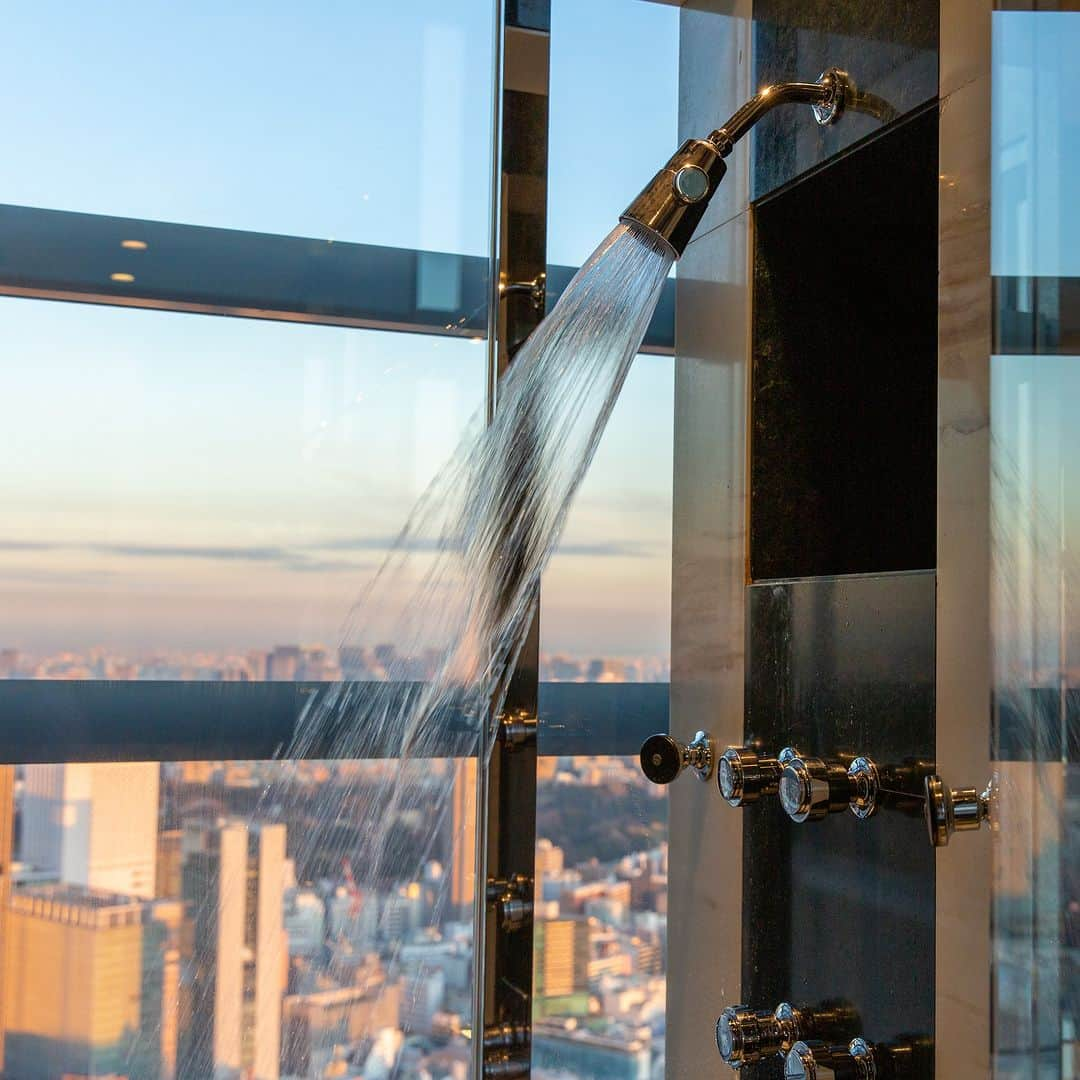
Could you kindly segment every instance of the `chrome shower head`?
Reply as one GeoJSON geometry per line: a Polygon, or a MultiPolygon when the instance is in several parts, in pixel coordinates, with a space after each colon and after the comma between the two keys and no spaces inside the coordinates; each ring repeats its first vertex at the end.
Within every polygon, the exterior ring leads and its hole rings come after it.
{"type": "MultiPolygon", "coordinates": [[[[814,83],[787,83],[766,87],[736,112],[726,124],[712,132],[706,139],[688,140],[665,165],[620,216],[620,221],[645,229],[671,250],[676,260],[683,254],[726,170],[724,161],[735,145],[762,116],[778,105],[786,103],[803,103],[812,106],[817,123],[824,126],[835,122],[846,107],[859,107],[861,102],[847,73],[834,68],[827,71],[814,83]]],[[[866,110],[885,115],[880,107],[866,110]]]]}

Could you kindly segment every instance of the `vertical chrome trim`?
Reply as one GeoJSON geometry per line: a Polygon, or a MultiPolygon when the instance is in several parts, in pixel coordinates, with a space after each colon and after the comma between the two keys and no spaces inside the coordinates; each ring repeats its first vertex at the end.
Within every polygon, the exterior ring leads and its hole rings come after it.
{"type": "MultiPolygon", "coordinates": [[[[535,857],[536,774],[536,729],[539,664],[539,626],[535,618],[505,695],[504,716],[533,722],[514,725],[526,738],[510,738],[507,725],[477,770],[477,879],[474,915],[474,963],[473,1050],[474,1076],[524,1077],[530,1075],[533,966],[532,886],[535,857]],[[494,883],[515,882],[527,914],[523,920],[498,919],[488,901],[502,892],[494,883]]],[[[529,291],[500,289],[503,282],[539,281],[546,272],[547,153],[549,35],[546,30],[514,24],[515,0],[496,0],[496,83],[493,116],[492,203],[487,368],[487,411],[490,420],[497,406],[498,379],[543,314],[529,291]]],[[[544,23],[542,2],[529,5],[530,18],[544,23]]]]}
{"type": "MultiPolygon", "coordinates": [[[[749,293],[750,216],[747,210],[750,154],[730,158],[730,170],[679,265],[677,281],[673,532],[671,732],[685,741],[706,724],[720,747],[743,744],[746,418],[750,312],[749,293]]],[[[672,784],[670,795],[670,829],[666,1075],[673,1080],[724,1073],[715,1042],[715,1020],[725,1005],[741,1000],[743,813],[733,813],[712,782],[672,784]],[[712,946],[702,951],[703,927],[712,946]]],[[[696,136],[733,111],[752,93],[750,0],[697,0],[680,13],[680,137],[696,136]]]]}
{"type": "MultiPolygon", "coordinates": [[[[938,769],[946,778],[983,780],[990,774],[991,662],[990,615],[990,364],[992,324],[990,261],[990,160],[991,0],[947,0],[940,10],[939,261],[936,736],[938,769]]],[[[943,1078],[991,1075],[991,943],[992,847],[988,836],[973,836],[938,851],[936,862],[936,1076],[943,1078]]]]}
{"type": "MultiPolygon", "coordinates": [[[[489,221],[485,390],[485,410],[488,424],[494,416],[494,393],[497,376],[497,346],[499,303],[499,252],[501,201],[501,123],[502,113],[504,0],[492,0],[492,42],[493,58],[490,125],[489,221]]],[[[476,817],[475,833],[473,919],[472,1015],[470,1021],[472,1036],[473,1077],[478,1080],[482,1077],[484,1056],[483,1022],[486,994],[487,949],[483,945],[486,937],[487,919],[486,897],[488,834],[488,771],[485,760],[486,748],[478,745],[479,766],[476,771],[474,810],[476,817]]]]}

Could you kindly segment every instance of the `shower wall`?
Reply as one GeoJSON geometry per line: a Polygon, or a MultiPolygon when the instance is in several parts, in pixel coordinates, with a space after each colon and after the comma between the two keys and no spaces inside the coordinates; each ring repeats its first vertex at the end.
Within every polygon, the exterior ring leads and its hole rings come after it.
{"type": "MultiPolygon", "coordinates": [[[[936,107],[936,4],[829,6],[758,0],[754,7],[754,53],[758,84],[834,65],[846,67],[859,85],[889,102],[898,118],[885,126],[868,117],[848,117],[822,132],[794,110],[785,110],[754,139],[752,160],[753,222],[749,467],[745,742],[836,760],[865,755],[882,764],[934,759],[934,688],[938,117],[936,107]]],[[[844,999],[860,1014],[862,1035],[882,1043],[905,1033],[934,1036],[935,859],[920,818],[890,812],[862,822],[849,813],[795,825],[773,798],[744,811],[742,998],[757,1008],[844,999]]],[[[757,1068],[761,1077],[783,1074],[778,1061],[757,1068]]]]}
{"type": "MultiPolygon", "coordinates": [[[[985,552],[985,519],[979,517],[979,454],[963,424],[979,425],[980,391],[964,374],[963,312],[957,303],[978,264],[978,235],[955,236],[954,202],[943,203],[945,163],[977,157],[977,111],[950,116],[939,98],[939,70],[951,96],[979,61],[963,55],[962,19],[980,16],[936,1],[692,0],[683,9],[681,135],[711,128],[758,86],[841,67],[894,110],[890,123],[850,115],[824,131],[797,109],[775,110],[731,159],[731,189],[687,252],[678,272],[672,730],[682,737],[707,727],[721,746],[755,741],[773,755],[787,744],[825,759],[867,754],[882,763],[945,760],[969,782],[986,756],[988,671],[978,626],[963,636],[964,606],[976,620],[987,590],[973,591],[985,552]]],[[[857,1008],[866,1037],[884,1041],[906,1033],[951,1041],[937,1075],[987,1075],[971,1045],[986,1044],[988,906],[977,892],[987,861],[956,846],[935,857],[920,817],[886,812],[862,823],[848,813],[798,825],[788,820],[774,797],[740,811],[726,806],[714,787],[688,783],[673,786],[667,1076],[721,1072],[712,1027],[723,1007],[741,1002],[756,1009],[842,998],[857,1008]],[[965,892],[956,867],[969,875],[971,926],[956,927],[965,892]]],[[[755,1079],[783,1076],[778,1059],[748,1071],[755,1079]]]]}

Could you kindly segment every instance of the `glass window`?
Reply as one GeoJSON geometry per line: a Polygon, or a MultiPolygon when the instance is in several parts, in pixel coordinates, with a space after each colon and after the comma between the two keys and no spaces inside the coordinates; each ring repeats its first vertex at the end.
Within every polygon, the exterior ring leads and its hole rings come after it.
{"type": "MultiPolygon", "coordinates": [[[[337,646],[344,617],[393,541],[412,504],[453,449],[466,422],[483,401],[484,351],[468,340],[11,299],[0,300],[10,362],[0,416],[9,449],[0,468],[6,533],[0,546],[0,644],[7,650],[6,675],[21,678],[200,679],[216,680],[333,679],[342,671],[337,646]]],[[[366,669],[375,675],[379,661],[372,650],[366,669]]]]}
{"type": "Polygon", "coordinates": [[[7,12],[5,31],[12,48],[1,78],[6,96],[21,103],[5,123],[5,156],[0,168],[0,203],[465,254],[487,252],[492,36],[491,4],[474,0],[448,5],[431,0],[313,5],[243,0],[226,8],[200,0],[179,7],[162,0],[119,0],[106,11],[50,0],[7,12]]]}
{"type": "MultiPolygon", "coordinates": [[[[5,245],[0,271],[7,382],[0,418],[7,440],[0,485],[6,513],[0,544],[0,674],[31,706],[8,710],[4,722],[82,737],[96,760],[130,722],[195,758],[208,740],[277,723],[258,709],[280,698],[293,724],[304,688],[254,683],[382,678],[396,642],[372,639],[338,650],[343,622],[419,496],[485,398],[483,279],[489,245],[494,22],[490,0],[442,3],[171,5],[153,1],[84,12],[54,2],[10,13],[5,28],[11,59],[0,79],[22,107],[8,126],[0,189],[5,245]],[[169,686],[176,681],[250,683],[248,687],[169,686]],[[53,680],[78,680],[66,697],[53,680]]],[[[414,1075],[462,1080],[469,1072],[476,759],[331,761],[249,760],[233,760],[39,762],[0,767],[0,1072],[25,1080],[114,1075],[139,1080],[414,1075]],[[373,820],[388,824],[388,854],[376,860],[362,834],[373,820]]]]}
{"type": "MultiPolygon", "coordinates": [[[[634,756],[540,757],[537,816],[537,918],[534,946],[533,1075],[539,1079],[605,1077],[645,1080],[663,1077],[666,947],[667,797],[643,778],[634,756]]],[[[666,726],[666,701],[658,711],[648,687],[553,686],[557,683],[668,683],[670,665],[670,559],[674,371],[669,356],[641,355],[635,361],[571,512],[563,540],[544,575],[541,592],[541,720],[547,707],[561,709],[562,738],[581,732],[581,754],[627,754],[625,743],[666,726]]],[[[677,146],[678,8],[632,0],[603,0],[584,5],[552,0],[548,258],[551,263],[581,264],[656,168],[677,146]],[[587,186],[580,181],[601,143],[614,155],[587,186]]],[[[540,753],[545,754],[545,730],[540,728],[540,753]]]]}
{"type": "Polygon", "coordinates": [[[1080,771],[1077,765],[1077,609],[1080,531],[1080,447],[1074,415],[1080,405],[1080,243],[1080,221],[1074,193],[1080,180],[1080,126],[1074,105],[1080,85],[1075,59],[1080,42],[1080,12],[1007,12],[994,14],[992,254],[996,305],[995,354],[991,361],[994,693],[995,715],[993,748],[997,775],[993,940],[993,1022],[994,1076],[1011,1080],[1074,1076],[1080,1060],[1080,771]]]}

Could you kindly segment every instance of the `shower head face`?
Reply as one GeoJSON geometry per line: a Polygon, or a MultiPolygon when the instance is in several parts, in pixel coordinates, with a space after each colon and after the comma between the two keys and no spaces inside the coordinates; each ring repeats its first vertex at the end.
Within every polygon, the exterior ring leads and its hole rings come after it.
{"type": "Polygon", "coordinates": [[[675,258],[681,257],[726,171],[724,160],[716,146],[707,140],[688,140],[641,192],[620,217],[620,221],[634,225],[651,233],[672,251],[675,258]]]}

